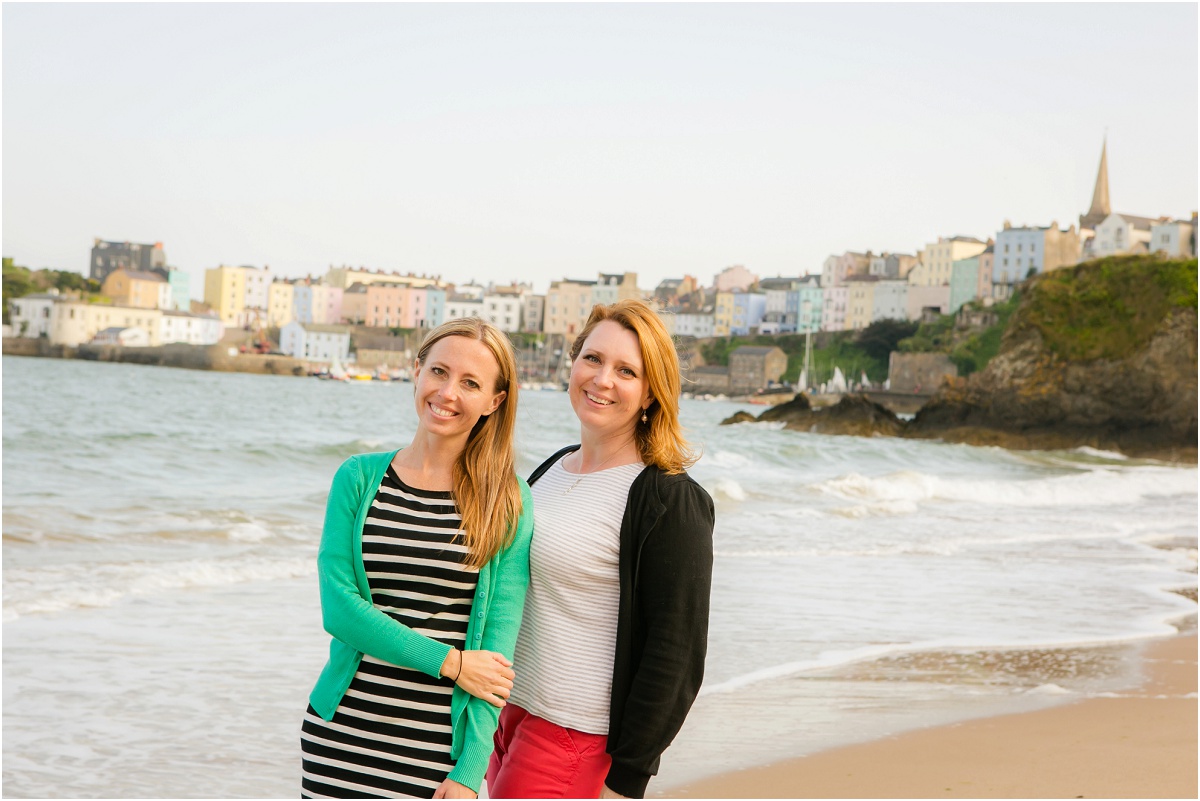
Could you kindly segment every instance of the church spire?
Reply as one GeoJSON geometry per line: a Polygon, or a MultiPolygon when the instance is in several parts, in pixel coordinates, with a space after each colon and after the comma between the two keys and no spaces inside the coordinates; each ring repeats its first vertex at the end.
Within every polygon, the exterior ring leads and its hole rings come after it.
{"type": "Polygon", "coordinates": [[[1111,213],[1111,209],[1108,182],[1107,155],[1107,139],[1105,135],[1091,206],[1086,215],[1082,215],[1080,219],[1081,228],[1093,229],[1111,213]]]}

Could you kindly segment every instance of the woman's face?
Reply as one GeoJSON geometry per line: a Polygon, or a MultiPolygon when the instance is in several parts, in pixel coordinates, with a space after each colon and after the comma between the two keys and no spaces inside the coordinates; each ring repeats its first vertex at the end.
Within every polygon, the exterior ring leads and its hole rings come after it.
{"type": "Polygon", "coordinates": [[[438,340],[429,350],[423,363],[417,362],[415,397],[419,425],[433,434],[451,437],[468,436],[480,417],[494,412],[506,396],[506,392],[495,392],[499,376],[499,367],[490,350],[480,341],[468,337],[451,335],[438,340]]]}
{"type": "Polygon", "coordinates": [[[574,411],[585,429],[598,434],[617,434],[633,430],[644,410],[651,401],[638,339],[635,333],[614,321],[606,320],[596,325],[588,336],[572,366],[569,384],[569,395],[574,411]]]}

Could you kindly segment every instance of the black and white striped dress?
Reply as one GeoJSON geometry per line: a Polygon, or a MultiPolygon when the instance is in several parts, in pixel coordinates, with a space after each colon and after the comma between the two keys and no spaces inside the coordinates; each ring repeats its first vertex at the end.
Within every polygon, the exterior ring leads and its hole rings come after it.
{"type": "MultiPolygon", "coordinates": [[[[302,798],[430,797],[454,766],[450,758],[452,681],[385,662],[364,654],[360,665],[332,720],[326,722],[309,705],[302,727],[303,774],[302,798]]],[[[406,486],[389,466],[365,520],[362,538],[363,557],[374,606],[417,632],[460,649],[464,644],[478,573],[462,564],[468,553],[458,534],[461,523],[451,493],[426,491],[406,486]]]]}

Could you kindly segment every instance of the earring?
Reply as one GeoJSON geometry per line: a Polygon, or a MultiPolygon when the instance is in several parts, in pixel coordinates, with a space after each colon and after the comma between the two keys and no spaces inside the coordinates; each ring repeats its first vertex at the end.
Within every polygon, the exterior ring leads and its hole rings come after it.
{"type": "Polygon", "coordinates": [[[645,408],[641,417],[641,422],[644,424],[648,422],[647,414],[645,408]]]}

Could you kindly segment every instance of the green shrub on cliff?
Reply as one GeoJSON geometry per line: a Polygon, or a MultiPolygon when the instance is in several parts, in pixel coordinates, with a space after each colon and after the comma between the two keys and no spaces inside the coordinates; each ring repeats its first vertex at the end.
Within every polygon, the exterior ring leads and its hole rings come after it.
{"type": "Polygon", "coordinates": [[[1177,309],[1197,309],[1197,260],[1165,259],[1154,256],[1121,256],[1102,259],[1040,275],[1030,284],[1026,299],[1013,322],[1017,326],[1032,326],[1039,331],[1049,349],[1064,358],[1075,361],[1125,358],[1143,347],[1158,328],[1177,309]]]}

